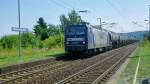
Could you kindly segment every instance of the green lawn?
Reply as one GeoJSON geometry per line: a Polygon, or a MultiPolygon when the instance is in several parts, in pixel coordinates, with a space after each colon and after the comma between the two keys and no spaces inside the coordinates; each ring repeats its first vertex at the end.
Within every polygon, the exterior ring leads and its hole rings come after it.
{"type": "Polygon", "coordinates": [[[137,78],[139,83],[141,83],[141,80],[145,78],[149,78],[150,76],[150,43],[144,43],[146,44],[142,47],[141,48],[140,53],[140,57],[141,57],[139,70],[137,78]]]}
{"type": "Polygon", "coordinates": [[[141,43],[134,56],[129,58],[130,60],[124,72],[122,73],[120,78],[118,82],[120,84],[132,84],[133,80],[137,65],[139,57],[141,57],[139,69],[137,77],[137,82],[140,84],[141,84],[141,80],[144,78],[150,77],[150,43],[146,41],[142,43],[141,43]]]}
{"type": "Polygon", "coordinates": [[[43,59],[47,59],[47,58],[59,56],[59,54],[63,54],[64,53],[64,49],[62,48],[56,48],[52,49],[47,49],[49,50],[43,49],[23,49],[22,55],[23,54],[20,58],[18,55],[18,50],[16,49],[11,50],[7,50],[1,49],[0,52],[0,67],[2,67],[14,64],[22,63],[26,62],[39,60],[43,59]]]}

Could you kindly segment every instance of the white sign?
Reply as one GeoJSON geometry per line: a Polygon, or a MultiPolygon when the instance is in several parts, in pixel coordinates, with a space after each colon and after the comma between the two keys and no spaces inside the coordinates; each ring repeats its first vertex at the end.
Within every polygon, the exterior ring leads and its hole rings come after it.
{"type": "Polygon", "coordinates": [[[12,31],[17,31],[24,32],[28,32],[28,29],[26,28],[24,28],[12,27],[12,31]]]}

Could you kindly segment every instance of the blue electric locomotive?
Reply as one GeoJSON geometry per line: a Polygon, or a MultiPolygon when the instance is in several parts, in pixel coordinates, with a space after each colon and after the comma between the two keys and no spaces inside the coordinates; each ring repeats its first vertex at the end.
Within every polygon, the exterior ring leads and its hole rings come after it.
{"type": "Polygon", "coordinates": [[[83,24],[75,25],[70,25],[65,28],[65,51],[69,53],[86,53],[95,52],[107,49],[110,49],[112,46],[111,39],[111,35],[105,30],[101,29],[98,27],[91,26],[89,23],[81,23],[83,24]]]}

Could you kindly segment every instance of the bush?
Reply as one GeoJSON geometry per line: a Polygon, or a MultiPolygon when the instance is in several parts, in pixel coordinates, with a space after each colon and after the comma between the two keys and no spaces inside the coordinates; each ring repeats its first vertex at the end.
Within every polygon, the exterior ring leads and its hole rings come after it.
{"type": "Polygon", "coordinates": [[[49,38],[43,41],[44,46],[45,48],[49,48],[50,50],[50,48],[58,46],[63,45],[64,41],[64,37],[62,33],[61,35],[50,36],[49,38]],[[62,43],[61,44],[61,42],[62,42],[62,43]]]}
{"type": "Polygon", "coordinates": [[[6,48],[11,49],[16,47],[17,45],[18,47],[18,36],[16,35],[10,35],[2,37],[0,41],[2,48],[6,48]]]}
{"type": "Polygon", "coordinates": [[[150,40],[150,33],[148,31],[148,33],[144,35],[144,41],[146,38],[149,42],[150,40]]]}
{"type": "MultiPolygon", "coordinates": [[[[40,38],[36,37],[34,34],[30,33],[23,33],[21,37],[21,43],[23,48],[34,48],[39,47],[42,48],[40,47],[44,45],[42,44],[40,38]]],[[[19,39],[18,41],[19,37],[18,35],[9,35],[2,37],[0,40],[0,47],[3,48],[9,48],[7,49],[17,48],[19,43],[19,39]]]]}
{"type": "Polygon", "coordinates": [[[23,33],[22,36],[22,45],[24,48],[33,47],[31,48],[38,47],[40,44],[40,38],[36,37],[35,36],[34,34],[30,33],[23,33]]]}
{"type": "MultiPolygon", "coordinates": [[[[57,47],[55,46],[63,47],[64,40],[64,36],[62,33],[61,35],[59,34],[53,36],[49,36],[49,38],[43,41],[40,40],[40,37],[38,37],[31,33],[23,33],[21,37],[22,37],[22,47],[25,48],[48,48],[57,47]]],[[[0,48],[11,49],[17,48],[19,43],[19,39],[18,41],[19,36],[17,35],[9,35],[2,37],[0,40],[0,48]]]]}

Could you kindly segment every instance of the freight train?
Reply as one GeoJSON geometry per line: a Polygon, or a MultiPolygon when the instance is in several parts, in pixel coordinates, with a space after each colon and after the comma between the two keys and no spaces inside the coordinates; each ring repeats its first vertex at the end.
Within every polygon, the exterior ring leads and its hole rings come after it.
{"type": "Polygon", "coordinates": [[[68,53],[78,53],[82,54],[86,53],[86,54],[99,52],[104,51],[110,50],[116,48],[133,43],[137,41],[135,37],[127,35],[125,35],[121,34],[106,30],[107,29],[103,29],[98,26],[93,26],[86,22],[81,23],[83,24],[75,25],[68,25],[65,29],[65,51],[68,53]]]}

